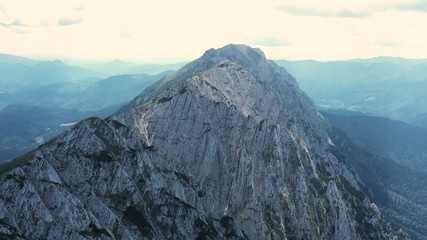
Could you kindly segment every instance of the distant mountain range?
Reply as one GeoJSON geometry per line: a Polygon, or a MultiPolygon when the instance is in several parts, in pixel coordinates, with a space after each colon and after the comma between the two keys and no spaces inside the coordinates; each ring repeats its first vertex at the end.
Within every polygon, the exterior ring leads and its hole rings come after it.
{"type": "Polygon", "coordinates": [[[5,126],[0,132],[0,162],[7,159],[11,159],[39,145],[41,137],[45,142],[68,128],[59,126],[64,123],[75,122],[87,117],[94,116],[104,117],[110,115],[132,99],[145,88],[167,75],[167,71],[156,75],[138,74],[128,74],[101,78],[107,74],[66,64],[60,60],[48,61],[39,61],[11,55],[0,54],[0,120],[1,126],[5,126]]]}
{"type": "Polygon", "coordinates": [[[326,112],[324,114],[329,120],[334,127],[345,130],[346,134],[350,137],[355,144],[369,151],[392,160],[402,165],[418,171],[427,172],[427,129],[414,126],[403,122],[380,117],[374,117],[359,115],[349,115],[345,116],[337,114],[330,114],[326,112]]]}
{"type": "Polygon", "coordinates": [[[294,61],[278,60],[278,64],[287,68],[289,72],[297,78],[301,87],[315,102],[320,107],[324,109],[343,109],[362,112],[372,115],[386,117],[411,123],[416,123],[420,116],[427,113],[427,68],[427,60],[423,59],[416,60],[398,58],[380,57],[379,58],[344,61],[321,62],[309,60],[310,61],[294,61]]]}
{"type": "Polygon", "coordinates": [[[106,109],[102,111],[94,112],[81,112],[73,110],[46,108],[22,104],[20,105],[10,105],[0,111],[0,135],[0,162],[12,159],[26,152],[31,150],[55,137],[82,119],[93,116],[105,117],[112,113],[115,109],[106,109]]]}
{"type": "Polygon", "coordinates": [[[143,64],[137,63],[133,63],[120,60],[112,60],[114,61],[103,63],[83,63],[79,65],[93,70],[111,75],[134,74],[144,74],[155,75],[167,71],[176,70],[186,64],[186,62],[170,64],[161,64],[147,63],[143,64]]]}
{"type": "Polygon", "coordinates": [[[75,122],[91,116],[105,117],[116,111],[123,105],[127,103],[145,88],[168,74],[166,72],[161,74],[152,76],[148,75],[123,75],[110,77],[102,80],[85,82],[66,82],[28,89],[29,88],[21,88],[14,92],[8,93],[0,94],[0,99],[6,107],[0,110],[0,126],[5,126],[4,130],[0,132],[0,162],[13,158],[39,145],[35,139],[40,136],[46,141],[67,129],[66,127],[60,127],[61,123],[75,122]]]}
{"type": "Polygon", "coordinates": [[[0,53],[0,65],[9,64],[20,64],[30,66],[37,64],[39,61],[28,58],[25,57],[12,55],[8,54],[4,54],[0,53]]]}
{"type": "Polygon", "coordinates": [[[397,228],[402,228],[411,235],[412,239],[427,239],[427,187],[427,168],[427,130],[401,122],[377,117],[361,116],[356,113],[341,115],[337,112],[331,113],[324,112],[323,114],[330,125],[329,132],[333,145],[332,149],[340,159],[352,165],[364,184],[365,192],[369,194],[378,205],[385,217],[397,228]]]}
{"type": "MultiPolygon", "coordinates": [[[[29,58],[7,54],[0,54],[0,67],[5,65],[9,67],[12,65],[19,66],[26,66],[31,68],[40,63],[45,66],[52,64],[47,70],[50,72],[54,72],[57,70],[62,73],[68,72],[73,77],[73,73],[82,75],[82,71],[91,77],[99,77],[104,78],[115,75],[138,74],[156,75],[167,71],[176,70],[186,64],[188,62],[169,63],[165,64],[155,63],[145,63],[129,62],[117,59],[108,62],[102,61],[96,61],[60,60],[37,60],[29,58]]],[[[89,76],[78,77],[74,76],[74,78],[83,79],[89,76]]]]}
{"type": "Polygon", "coordinates": [[[11,64],[5,61],[11,57],[1,60],[0,63],[0,92],[5,93],[12,93],[23,88],[31,89],[39,87],[44,87],[48,85],[85,79],[98,78],[98,79],[103,75],[87,69],[77,67],[68,65],[58,60],[37,62],[31,61],[19,61],[12,59],[11,64]]]}

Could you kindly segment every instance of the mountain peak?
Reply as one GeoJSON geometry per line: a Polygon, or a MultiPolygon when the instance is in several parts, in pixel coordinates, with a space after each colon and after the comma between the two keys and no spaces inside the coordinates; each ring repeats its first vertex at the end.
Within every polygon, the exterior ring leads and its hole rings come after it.
{"type": "Polygon", "coordinates": [[[47,61],[43,61],[37,64],[36,67],[54,68],[59,68],[59,67],[61,68],[66,66],[66,64],[60,60],[49,60],[47,61]]]}
{"type": "Polygon", "coordinates": [[[218,57],[222,59],[227,59],[236,61],[241,64],[245,62],[244,66],[250,63],[255,63],[261,61],[266,61],[265,54],[258,48],[251,48],[250,46],[242,44],[229,44],[221,48],[215,49],[211,49],[205,52],[202,58],[209,58],[218,57]]]}
{"type": "Polygon", "coordinates": [[[273,62],[267,60],[264,54],[260,49],[241,44],[229,44],[224,47],[216,49],[213,48],[208,50],[199,58],[189,63],[180,69],[148,88],[138,96],[127,106],[124,107],[121,111],[132,108],[145,103],[159,95],[163,91],[172,86],[188,79],[193,76],[204,72],[210,69],[216,68],[227,65],[231,63],[235,63],[247,71],[258,81],[271,81],[279,75],[285,76],[287,84],[294,84],[295,80],[287,73],[285,69],[280,67],[273,62]]]}
{"type": "Polygon", "coordinates": [[[103,120],[94,118],[81,122],[62,135],[6,166],[0,166],[0,217],[5,216],[0,223],[0,237],[11,235],[31,239],[86,238],[93,237],[119,239],[371,239],[386,239],[388,233],[375,208],[362,193],[354,175],[329,150],[327,133],[313,104],[286,71],[264,57],[259,51],[243,45],[229,45],[223,48],[208,51],[201,57],[182,68],[141,94],[139,106],[103,120]]]}
{"type": "Polygon", "coordinates": [[[259,55],[264,58],[265,58],[265,56],[263,52],[258,48],[253,48],[247,45],[243,44],[229,44],[221,48],[208,50],[207,52],[212,51],[214,51],[225,56],[231,56],[241,55],[247,57],[255,56],[251,54],[255,53],[259,55]]]}

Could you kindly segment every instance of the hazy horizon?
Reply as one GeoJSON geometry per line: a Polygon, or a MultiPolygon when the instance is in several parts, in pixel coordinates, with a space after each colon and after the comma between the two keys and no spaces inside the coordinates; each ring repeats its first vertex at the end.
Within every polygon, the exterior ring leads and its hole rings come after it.
{"type": "Polygon", "coordinates": [[[419,33],[427,19],[427,2],[418,0],[340,1],[336,0],[295,2],[290,0],[272,1],[230,1],[203,2],[192,0],[176,2],[157,1],[153,2],[130,0],[123,1],[113,0],[103,1],[99,0],[87,1],[80,0],[70,1],[41,0],[36,2],[23,0],[9,1],[0,0],[0,52],[9,54],[34,58],[91,60],[106,61],[117,59],[135,62],[176,62],[189,61],[198,57],[206,50],[212,48],[219,48],[229,43],[239,43],[261,48],[270,59],[280,59],[299,60],[312,59],[320,61],[355,59],[382,56],[394,56],[412,59],[424,58],[427,51],[427,35],[419,33]]]}
{"type": "MultiPolygon", "coordinates": [[[[193,59],[133,59],[108,58],[104,59],[82,58],[75,58],[64,56],[34,56],[18,55],[11,53],[4,52],[0,52],[0,55],[7,55],[27,58],[32,60],[41,61],[54,61],[58,60],[63,62],[67,64],[83,65],[90,64],[106,64],[118,61],[126,63],[135,64],[147,64],[170,65],[186,63],[193,61],[195,59],[200,57],[204,52],[201,53],[193,59]]],[[[388,59],[399,59],[419,61],[427,61],[427,57],[423,58],[406,58],[399,56],[371,56],[373,57],[361,58],[333,59],[325,60],[308,58],[306,59],[300,59],[278,58],[268,59],[275,61],[292,61],[296,62],[301,61],[331,62],[340,61],[346,61],[369,60],[381,58],[388,59]]]]}

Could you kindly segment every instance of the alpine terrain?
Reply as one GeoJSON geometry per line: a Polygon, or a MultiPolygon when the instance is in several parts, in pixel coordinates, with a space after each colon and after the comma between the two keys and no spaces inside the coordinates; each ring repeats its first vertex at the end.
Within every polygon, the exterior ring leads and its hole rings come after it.
{"type": "Polygon", "coordinates": [[[242,45],[229,45],[223,48],[208,50],[204,55],[146,89],[128,105],[108,119],[90,118],[82,121],[60,136],[15,160],[0,165],[0,238],[7,239],[341,239],[397,239],[401,233],[395,235],[381,217],[378,209],[361,190],[359,179],[344,163],[336,158],[321,115],[317,112],[311,100],[300,90],[296,81],[285,69],[266,59],[261,50],[242,45]]]}
{"type": "Polygon", "coordinates": [[[427,130],[405,123],[385,118],[361,115],[355,112],[337,111],[329,111],[321,113],[330,125],[328,132],[342,161],[349,163],[357,172],[364,185],[365,192],[377,205],[386,220],[398,228],[402,228],[412,239],[427,240],[427,235],[427,188],[427,177],[425,160],[427,155],[427,130]]]}

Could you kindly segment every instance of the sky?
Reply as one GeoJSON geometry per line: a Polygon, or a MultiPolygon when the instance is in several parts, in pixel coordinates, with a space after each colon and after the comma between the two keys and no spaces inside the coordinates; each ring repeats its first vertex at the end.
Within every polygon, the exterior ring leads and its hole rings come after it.
{"type": "Polygon", "coordinates": [[[229,43],[239,43],[261,48],[268,58],[298,60],[305,59],[328,60],[363,58],[379,56],[398,56],[408,58],[427,58],[427,0],[307,0],[303,1],[287,0],[218,0],[214,1],[198,0],[73,0],[0,0],[0,52],[17,55],[35,57],[49,57],[100,60],[118,59],[149,62],[189,60],[199,57],[206,49],[222,47],[229,43]]]}

